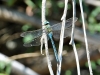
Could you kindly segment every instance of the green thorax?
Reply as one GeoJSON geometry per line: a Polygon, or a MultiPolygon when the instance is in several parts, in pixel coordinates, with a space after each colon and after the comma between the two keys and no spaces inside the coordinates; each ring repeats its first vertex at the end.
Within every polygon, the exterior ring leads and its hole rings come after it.
{"type": "Polygon", "coordinates": [[[50,25],[48,23],[45,28],[46,32],[48,33],[52,32],[52,29],[50,25]]]}

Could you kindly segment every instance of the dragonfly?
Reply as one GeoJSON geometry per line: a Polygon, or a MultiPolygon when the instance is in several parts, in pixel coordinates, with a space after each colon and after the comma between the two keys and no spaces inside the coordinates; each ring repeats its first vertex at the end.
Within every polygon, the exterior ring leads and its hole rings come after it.
{"type": "MultiPolygon", "coordinates": [[[[57,62],[59,63],[59,60],[56,48],[54,43],[53,38],[56,39],[60,39],[60,34],[62,23],[58,23],[51,26],[48,21],[43,25],[45,25],[45,29],[44,29],[46,34],[47,34],[48,41],[50,38],[53,48],[55,57],[57,62]]],[[[25,47],[38,46],[42,43],[40,42],[43,31],[43,29],[37,29],[39,30],[28,31],[21,33],[21,35],[19,36],[24,37],[29,37],[29,40],[27,41],[23,44],[25,47]]],[[[68,31],[72,32],[71,31],[72,26],[73,18],[68,18],[70,19],[66,20],[65,29],[66,33],[65,31],[64,38],[65,38],[69,36],[67,32],[68,31]]],[[[75,21],[74,22],[78,21],[77,20],[77,17],[75,17],[75,21]]]]}

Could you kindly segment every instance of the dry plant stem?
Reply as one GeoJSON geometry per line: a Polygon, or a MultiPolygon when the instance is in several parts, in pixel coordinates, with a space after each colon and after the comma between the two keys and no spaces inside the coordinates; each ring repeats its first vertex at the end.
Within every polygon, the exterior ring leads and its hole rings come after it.
{"type": "Polygon", "coordinates": [[[80,68],[78,55],[76,47],[74,41],[73,41],[72,45],[75,55],[76,62],[77,66],[77,71],[78,75],[82,75],[80,73],[80,68]]]}
{"type": "Polygon", "coordinates": [[[75,2],[76,4],[75,0],[72,0],[73,8],[73,17],[72,28],[71,39],[69,44],[72,45],[75,55],[77,67],[77,71],[78,75],[80,75],[80,68],[78,55],[74,41],[74,31],[75,27],[74,20],[76,15],[76,11],[75,2]]]}
{"type": "Polygon", "coordinates": [[[43,40],[41,36],[41,47],[40,51],[41,49],[41,54],[44,55],[42,49],[44,41],[43,40]]]}
{"type": "Polygon", "coordinates": [[[90,56],[88,46],[87,38],[86,33],[85,24],[84,17],[82,4],[82,0],[79,0],[81,13],[83,26],[83,29],[85,41],[86,48],[87,58],[89,67],[90,75],[93,75],[92,70],[90,59],[90,56]]]}
{"type": "Polygon", "coordinates": [[[63,44],[64,38],[63,40],[64,35],[65,23],[67,11],[67,6],[68,0],[65,0],[65,4],[64,11],[63,15],[61,19],[62,21],[62,25],[60,37],[59,48],[58,56],[60,61],[59,65],[58,63],[57,66],[57,75],[60,75],[61,71],[61,66],[62,60],[62,56],[63,44]]]}
{"type": "Polygon", "coordinates": [[[45,43],[45,49],[47,60],[49,70],[50,74],[50,75],[54,75],[52,68],[51,62],[49,56],[48,45],[47,40],[47,36],[44,29],[45,28],[44,23],[46,22],[45,13],[46,0],[42,0],[42,25],[43,33],[41,39],[41,53],[42,51],[43,43],[45,43]]]}
{"type": "Polygon", "coordinates": [[[26,53],[22,54],[16,55],[9,57],[9,58],[13,60],[25,58],[32,57],[36,57],[40,56],[40,53],[26,53]]]}
{"type": "Polygon", "coordinates": [[[14,60],[8,59],[10,58],[6,56],[1,53],[0,54],[0,61],[11,62],[12,72],[18,75],[39,75],[39,74],[27,67],[26,67],[22,64],[14,60]],[[20,66],[20,67],[19,68],[19,66],[20,66]]]}
{"type": "MultiPolygon", "coordinates": [[[[33,57],[37,57],[41,56],[41,54],[37,52],[35,53],[26,53],[22,54],[14,55],[8,58],[13,60],[26,58],[33,57]]],[[[63,51],[62,55],[67,55],[67,52],[65,51],[63,51]]],[[[52,56],[52,54],[54,52],[50,52],[52,56]]],[[[44,53],[44,55],[45,55],[45,54],[44,53]]]]}
{"type": "Polygon", "coordinates": [[[74,38],[74,32],[75,26],[74,22],[76,15],[76,9],[75,4],[75,0],[72,0],[73,8],[73,19],[72,26],[71,39],[69,44],[73,44],[74,38]]]}
{"type": "Polygon", "coordinates": [[[98,6],[99,8],[100,4],[100,0],[84,0],[86,3],[97,7],[98,6]]]}

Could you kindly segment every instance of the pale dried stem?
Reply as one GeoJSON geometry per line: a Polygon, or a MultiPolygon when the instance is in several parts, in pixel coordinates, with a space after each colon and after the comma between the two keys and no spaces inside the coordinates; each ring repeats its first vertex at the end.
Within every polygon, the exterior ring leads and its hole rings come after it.
{"type": "Polygon", "coordinates": [[[59,48],[58,55],[60,62],[61,63],[57,64],[57,75],[60,75],[61,71],[61,66],[62,60],[62,56],[63,44],[64,39],[62,38],[64,38],[64,34],[65,24],[67,11],[67,6],[68,0],[65,0],[65,4],[64,11],[62,18],[61,17],[62,23],[61,32],[60,37],[59,48]]]}
{"type": "Polygon", "coordinates": [[[87,39],[85,26],[85,22],[84,17],[82,4],[82,0],[79,0],[81,13],[82,19],[83,29],[85,42],[86,49],[87,57],[89,68],[90,75],[93,75],[92,70],[90,59],[90,57],[88,45],[87,39]]]}
{"type": "Polygon", "coordinates": [[[80,68],[78,55],[76,47],[74,41],[74,33],[75,25],[74,21],[76,16],[76,11],[75,2],[76,4],[75,0],[72,0],[73,8],[73,19],[72,26],[71,39],[69,44],[72,45],[75,55],[76,62],[77,66],[77,71],[78,75],[80,75],[80,68]]]}
{"type": "Polygon", "coordinates": [[[46,20],[45,15],[46,17],[45,13],[46,1],[47,0],[42,0],[42,25],[43,33],[41,39],[41,53],[42,51],[43,43],[45,43],[45,49],[47,60],[49,70],[50,74],[50,75],[54,75],[52,68],[52,67],[49,55],[48,46],[47,40],[47,36],[44,29],[45,27],[44,22],[45,24],[46,20]]]}

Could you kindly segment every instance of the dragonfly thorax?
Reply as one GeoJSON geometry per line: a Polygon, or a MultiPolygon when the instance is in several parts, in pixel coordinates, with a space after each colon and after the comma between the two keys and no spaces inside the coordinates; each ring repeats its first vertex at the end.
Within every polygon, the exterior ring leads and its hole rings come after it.
{"type": "Polygon", "coordinates": [[[52,29],[50,25],[48,25],[50,24],[46,25],[45,29],[47,33],[53,32],[52,31],[52,29]]]}

